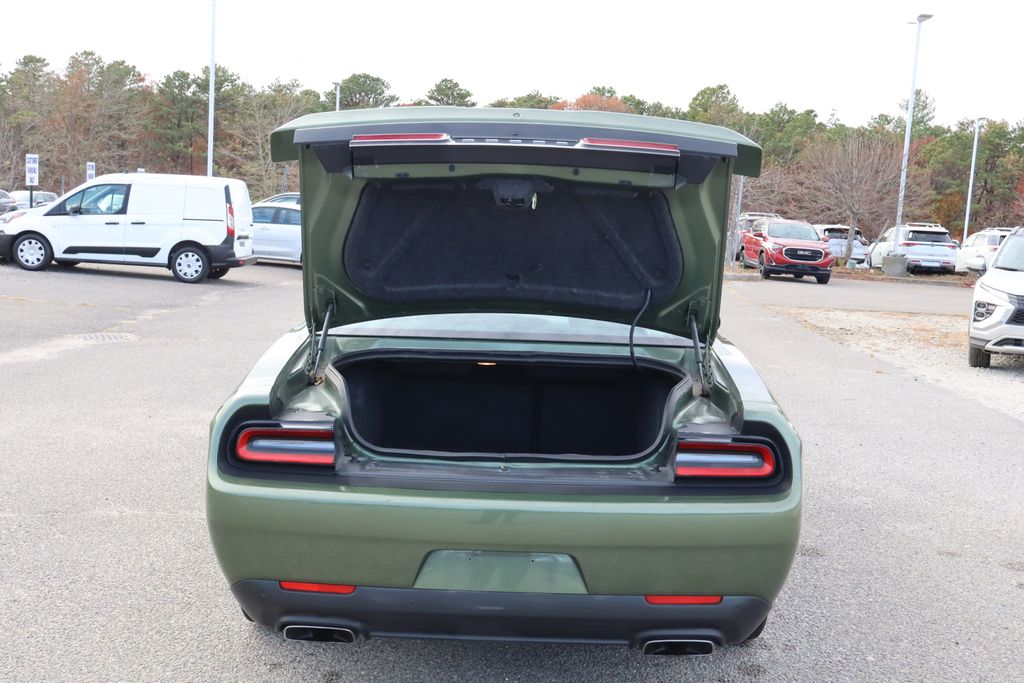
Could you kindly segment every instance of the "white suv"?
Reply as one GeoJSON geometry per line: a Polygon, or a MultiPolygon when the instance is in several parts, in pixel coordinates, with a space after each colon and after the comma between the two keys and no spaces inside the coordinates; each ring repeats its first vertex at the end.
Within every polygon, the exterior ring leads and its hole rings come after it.
{"type": "Polygon", "coordinates": [[[956,273],[967,273],[967,261],[978,256],[982,257],[987,268],[991,265],[991,261],[1002,242],[1015,229],[1008,227],[991,227],[980,231],[968,237],[963,243],[959,252],[956,267],[956,273]]]}
{"type": "Polygon", "coordinates": [[[1024,354],[1024,228],[1016,228],[1003,242],[992,261],[991,269],[986,269],[984,258],[980,256],[973,257],[967,264],[968,269],[984,272],[975,285],[971,318],[969,326],[969,366],[985,368],[989,367],[992,353],[1013,354],[1024,354]]]}
{"type": "Polygon", "coordinates": [[[870,247],[868,254],[868,265],[873,268],[881,268],[885,256],[896,254],[906,256],[908,272],[926,270],[953,273],[956,265],[958,248],[946,229],[940,225],[932,223],[908,223],[890,228],[870,247]],[[897,234],[900,241],[896,244],[897,234]]]}
{"type": "Polygon", "coordinates": [[[243,181],[224,178],[159,174],[110,174],[95,178],[61,197],[51,205],[8,213],[0,217],[0,256],[9,257],[25,270],[44,270],[52,261],[68,267],[83,262],[166,267],[179,281],[194,283],[222,277],[232,268],[255,262],[252,240],[252,209],[247,187],[243,181]]]}

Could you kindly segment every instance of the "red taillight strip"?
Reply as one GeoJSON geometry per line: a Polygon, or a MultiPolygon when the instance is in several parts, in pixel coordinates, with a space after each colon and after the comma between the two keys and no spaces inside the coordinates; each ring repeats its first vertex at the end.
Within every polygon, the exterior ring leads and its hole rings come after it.
{"type": "Polygon", "coordinates": [[[644,595],[645,599],[647,603],[655,605],[703,605],[720,604],[722,601],[722,595],[644,595]]]}
{"type": "Polygon", "coordinates": [[[686,453],[708,454],[707,460],[713,462],[715,455],[742,454],[754,455],[760,457],[760,465],[738,467],[733,466],[695,465],[686,465],[684,456],[677,456],[675,467],[675,476],[706,477],[732,477],[761,478],[773,475],[776,470],[776,461],[771,449],[765,445],[746,443],[723,442],[680,441],[676,450],[686,453]]]}
{"type": "Polygon", "coordinates": [[[450,141],[450,136],[446,133],[392,133],[390,134],[361,134],[353,135],[351,142],[356,144],[360,143],[417,142],[446,142],[450,141]]]}
{"type": "Polygon", "coordinates": [[[322,593],[341,594],[353,594],[357,587],[355,585],[333,584],[287,581],[279,581],[280,589],[292,591],[322,593]]]}
{"type": "Polygon", "coordinates": [[[263,462],[287,464],[318,465],[333,465],[335,460],[333,445],[334,432],[330,430],[315,430],[272,428],[249,428],[243,430],[239,435],[236,447],[236,452],[239,459],[251,462],[263,462]],[[331,453],[313,453],[305,452],[300,448],[288,449],[288,443],[303,440],[321,443],[329,442],[332,447],[331,453]],[[253,439],[266,438],[273,444],[271,448],[261,449],[254,448],[253,439]],[[274,440],[281,443],[274,444],[274,440]]]}
{"type": "Polygon", "coordinates": [[[647,141],[641,141],[585,137],[580,140],[581,144],[589,146],[610,147],[614,148],[650,151],[678,154],[679,150],[678,145],[667,143],[662,143],[647,141]]]}

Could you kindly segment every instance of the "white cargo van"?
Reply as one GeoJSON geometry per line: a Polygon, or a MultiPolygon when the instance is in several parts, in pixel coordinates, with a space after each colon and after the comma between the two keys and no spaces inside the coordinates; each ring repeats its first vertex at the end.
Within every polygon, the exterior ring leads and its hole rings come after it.
{"type": "Polygon", "coordinates": [[[44,270],[52,261],[67,267],[82,262],[157,266],[169,268],[177,279],[190,284],[222,277],[231,268],[254,263],[252,236],[252,208],[246,183],[226,178],[145,173],[104,175],[79,186],[47,206],[9,213],[0,217],[0,255],[9,257],[26,270],[44,270]]]}

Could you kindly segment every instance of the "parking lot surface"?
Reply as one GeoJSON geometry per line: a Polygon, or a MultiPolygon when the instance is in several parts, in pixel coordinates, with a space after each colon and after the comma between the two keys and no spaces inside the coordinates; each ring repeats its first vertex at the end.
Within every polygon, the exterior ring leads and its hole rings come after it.
{"type": "Polygon", "coordinates": [[[828,286],[782,280],[726,283],[721,331],[750,357],[803,437],[805,460],[804,530],[794,570],[760,639],[701,659],[645,657],[624,648],[376,639],[353,646],[286,642],[244,620],[219,571],[207,536],[203,509],[207,427],[214,412],[273,339],[302,320],[299,269],[264,265],[232,271],[223,280],[191,286],[176,282],[167,272],[89,265],[31,273],[0,263],[0,612],[0,681],[64,680],[527,681],[664,681],[1021,680],[1024,660],[1018,641],[1024,630],[1024,515],[1021,400],[1005,400],[1024,383],[1024,365],[996,357],[990,372],[965,368],[968,289],[833,280],[828,286]]]}

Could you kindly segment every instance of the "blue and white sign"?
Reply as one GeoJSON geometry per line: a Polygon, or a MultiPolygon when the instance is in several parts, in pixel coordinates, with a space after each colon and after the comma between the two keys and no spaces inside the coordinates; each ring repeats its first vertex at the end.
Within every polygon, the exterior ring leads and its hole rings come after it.
{"type": "Polygon", "coordinates": [[[137,168],[137,173],[146,173],[145,168],[137,168]]]}
{"type": "Polygon", "coordinates": [[[38,186],[39,182],[39,156],[36,154],[26,154],[25,169],[25,184],[29,187],[38,186]]]}
{"type": "Polygon", "coordinates": [[[94,162],[86,162],[86,182],[94,179],[96,175],[96,167],[94,162]]]}

